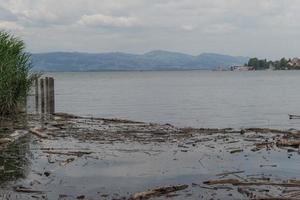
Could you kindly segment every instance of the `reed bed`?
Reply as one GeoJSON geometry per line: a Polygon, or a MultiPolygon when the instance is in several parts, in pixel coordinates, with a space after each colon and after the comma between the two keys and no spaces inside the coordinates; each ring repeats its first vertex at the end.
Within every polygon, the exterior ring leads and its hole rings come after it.
{"type": "Polygon", "coordinates": [[[0,116],[15,114],[19,112],[26,101],[27,96],[34,79],[39,75],[31,72],[32,67],[31,58],[30,54],[25,51],[25,43],[20,39],[5,31],[0,31],[0,116]]]}

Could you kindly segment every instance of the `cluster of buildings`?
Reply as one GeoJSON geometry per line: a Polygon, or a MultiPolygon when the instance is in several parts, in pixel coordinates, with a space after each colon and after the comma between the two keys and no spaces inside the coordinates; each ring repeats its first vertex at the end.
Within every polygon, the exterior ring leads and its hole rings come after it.
{"type": "Polygon", "coordinates": [[[231,66],[230,69],[232,71],[253,71],[256,69],[254,67],[250,66],[231,66]]]}
{"type": "Polygon", "coordinates": [[[295,58],[291,59],[288,63],[288,65],[296,67],[299,67],[300,65],[300,59],[298,58],[295,58]]]}
{"type": "MultiPolygon", "coordinates": [[[[287,60],[282,64],[280,62],[282,61],[277,61],[275,62],[279,62],[279,69],[284,70],[296,69],[300,69],[300,58],[295,57],[295,58],[287,60]],[[285,67],[282,67],[283,66],[285,67]]],[[[249,66],[239,65],[241,66],[232,66],[228,69],[231,71],[255,71],[255,67],[249,66]]],[[[275,70],[276,67],[273,65],[277,65],[275,63],[271,62],[270,61],[268,68],[268,70],[275,70]]]]}

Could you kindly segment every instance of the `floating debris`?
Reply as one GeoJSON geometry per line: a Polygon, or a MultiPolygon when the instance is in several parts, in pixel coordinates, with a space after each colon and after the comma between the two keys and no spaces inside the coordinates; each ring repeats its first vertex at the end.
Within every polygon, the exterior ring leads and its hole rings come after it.
{"type": "Polygon", "coordinates": [[[300,199],[300,178],[297,167],[299,162],[295,157],[299,154],[299,146],[300,132],[296,130],[281,130],[257,128],[252,128],[239,130],[229,129],[211,129],[181,128],[166,124],[157,124],[114,119],[107,119],[75,116],[61,113],[54,116],[47,116],[42,120],[36,116],[30,116],[26,126],[10,127],[5,127],[5,134],[0,135],[0,198],[11,200],[20,199],[40,199],[44,197],[50,199],[89,199],[93,200],[101,198],[110,199],[146,199],[153,198],[202,199],[265,199],[275,199],[279,197],[286,199],[300,199]],[[156,187],[162,184],[175,186],[156,187]],[[286,176],[286,169],[293,169],[286,176]],[[11,195],[3,197],[2,193],[11,195]],[[135,191],[146,191],[139,193],[135,191]]]}
{"type": "Polygon", "coordinates": [[[176,185],[178,186],[174,186],[162,187],[158,188],[144,192],[137,193],[132,196],[129,200],[144,200],[155,197],[158,197],[175,192],[182,190],[184,190],[188,188],[190,186],[186,185],[176,185]]]}

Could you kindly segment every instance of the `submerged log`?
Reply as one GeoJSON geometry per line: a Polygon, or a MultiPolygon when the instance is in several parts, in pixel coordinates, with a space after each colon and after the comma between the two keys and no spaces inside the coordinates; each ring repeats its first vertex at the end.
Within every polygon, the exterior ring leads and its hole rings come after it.
{"type": "Polygon", "coordinates": [[[13,141],[9,138],[1,138],[0,141],[0,145],[5,144],[12,142],[13,141]]]}
{"type": "Polygon", "coordinates": [[[47,139],[48,137],[48,135],[43,132],[42,133],[42,129],[35,127],[36,128],[31,128],[30,131],[31,133],[43,139],[47,139]]]}
{"type": "Polygon", "coordinates": [[[236,186],[273,186],[290,187],[300,187],[300,182],[298,181],[285,182],[281,183],[267,182],[243,182],[237,179],[223,179],[219,180],[212,180],[203,182],[204,184],[209,185],[227,184],[230,184],[236,186]]]}
{"type": "Polygon", "coordinates": [[[0,145],[3,146],[1,147],[6,146],[14,142],[20,138],[24,136],[29,132],[25,130],[17,130],[15,131],[11,134],[8,136],[4,138],[0,138],[0,145]]]}
{"type": "Polygon", "coordinates": [[[176,185],[178,186],[163,187],[151,190],[144,192],[137,193],[132,196],[129,200],[145,200],[153,197],[157,197],[174,192],[186,189],[187,187],[188,189],[188,185],[176,185]]]}
{"type": "Polygon", "coordinates": [[[17,192],[24,193],[36,193],[40,194],[44,193],[44,191],[36,190],[30,188],[22,187],[17,187],[13,189],[17,192]]]}
{"type": "Polygon", "coordinates": [[[146,124],[143,122],[136,121],[123,119],[110,118],[112,119],[106,118],[91,117],[87,117],[79,116],[75,115],[66,113],[53,113],[53,116],[60,117],[66,119],[78,119],[95,120],[99,120],[109,123],[127,123],[131,124],[129,123],[140,124],[146,124]]]}
{"type": "Polygon", "coordinates": [[[94,152],[90,152],[76,151],[63,152],[57,151],[52,151],[48,150],[50,151],[43,151],[44,153],[51,154],[60,155],[73,156],[82,157],[84,155],[89,155],[93,153],[94,152]]]}
{"type": "Polygon", "coordinates": [[[278,141],[277,141],[276,145],[279,146],[289,146],[298,148],[300,145],[300,140],[292,140],[286,139],[282,139],[278,141]]]}
{"type": "Polygon", "coordinates": [[[246,171],[235,171],[231,172],[226,172],[215,175],[217,176],[226,176],[236,174],[243,173],[246,171]]]}
{"type": "Polygon", "coordinates": [[[289,119],[300,119],[300,115],[289,115],[289,119]]]}
{"type": "Polygon", "coordinates": [[[257,198],[254,200],[297,200],[300,198],[296,198],[284,197],[267,197],[265,198],[257,198]]]}

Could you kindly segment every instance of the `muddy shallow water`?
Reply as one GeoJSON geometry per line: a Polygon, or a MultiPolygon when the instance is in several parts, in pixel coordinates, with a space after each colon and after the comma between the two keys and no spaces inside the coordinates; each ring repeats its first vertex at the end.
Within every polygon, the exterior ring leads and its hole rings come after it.
{"type": "MultiPolygon", "coordinates": [[[[279,146],[278,141],[291,134],[295,141],[299,136],[298,131],[279,131],[264,129],[251,130],[213,129],[181,129],[168,125],[150,124],[126,121],[118,121],[99,119],[88,119],[66,118],[60,116],[42,123],[43,127],[42,131],[47,137],[30,133],[11,144],[1,152],[0,161],[0,199],[127,199],[137,192],[141,192],[161,187],[179,185],[188,185],[186,189],[161,196],[154,196],[153,199],[163,199],[167,197],[171,199],[258,199],[264,197],[287,197],[300,198],[299,148],[292,146],[279,146]],[[211,180],[226,180],[229,179],[240,180],[243,184],[218,184],[208,185],[203,182],[211,180]],[[296,184],[287,187],[273,184],[290,183],[296,184]],[[253,182],[258,184],[244,184],[253,182]]],[[[29,122],[28,129],[38,126],[40,122],[29,122]]]]}

